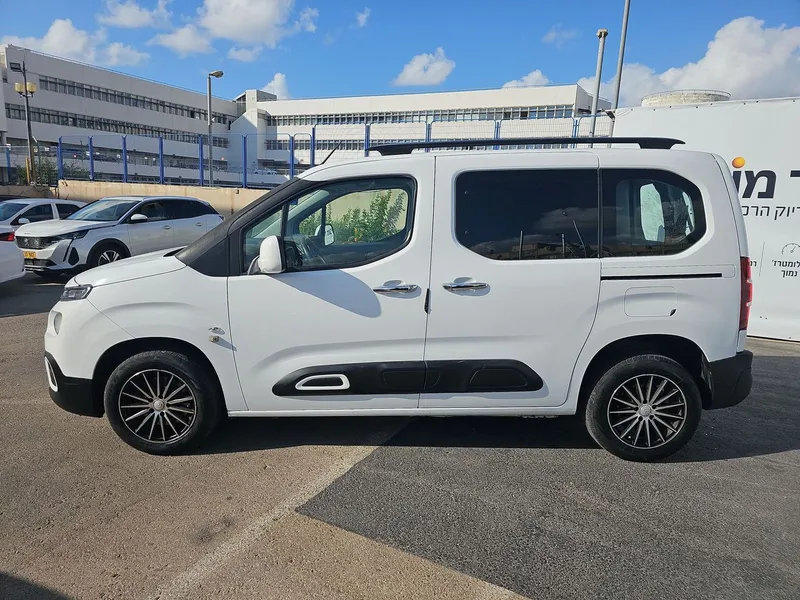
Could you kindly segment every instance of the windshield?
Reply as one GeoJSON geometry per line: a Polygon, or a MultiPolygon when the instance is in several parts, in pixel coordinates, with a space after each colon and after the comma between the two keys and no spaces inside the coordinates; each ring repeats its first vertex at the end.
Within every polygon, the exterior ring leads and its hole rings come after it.
{"type": "Polygon", "coordinates": [[[4,202],[0,204],[0,221],[8,220],[28,205],[26,203],[14,202],[4,202]]]}
{"type": "Polygon", "coordinates": [[[95,202],[84,207],[67,217],[67,219],[76,220],[107,222],[117,221],[134,206],[139,203],[139,200],[119,199],[104,199],[95,202]]]}

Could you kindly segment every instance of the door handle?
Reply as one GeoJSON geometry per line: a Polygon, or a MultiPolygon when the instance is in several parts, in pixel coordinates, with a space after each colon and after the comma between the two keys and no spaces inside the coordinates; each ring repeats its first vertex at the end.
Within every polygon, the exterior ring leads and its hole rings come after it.
{"type": "Polygon", "coordinates": [[[202,222],[197,222],[196,221],[195,226],[200,227],[204,226],[202,222]]]}
{"type": "Polygon", "coordinates": [[[490,286],[486,283],[480,282],[450,282],[448,283],[444,283],[443,286],[446,290],[451,291],[458,291],[462,290],[469,291],[474,291],[488,288],[490,286]]]}
{"type": "Polygon", "coordinates": [[[391,286],[382,286],[374,288],[373,289],[374,292],[382,294],[403,293],[411,293],[417,290],[418,286],[414,284],[398,284],[391,286]]]}
{"type": "Polygon", "coordinates": [[[171,226],[169,225],[165,225],[164,224],[163,229],[171,229],[171,226]]]}

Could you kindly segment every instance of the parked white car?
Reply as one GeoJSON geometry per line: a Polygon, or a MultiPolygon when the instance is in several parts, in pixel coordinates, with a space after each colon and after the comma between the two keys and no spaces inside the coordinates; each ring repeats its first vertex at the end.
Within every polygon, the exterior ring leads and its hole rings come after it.
{"type": "Polygon", "coordinates": [[[65,218],[72,214],[86,204],[82,202],[54,199],[16,198],[0,202],[0,241],[14,241],[14,232],[20,226],[26,224],[65,218]]]}
{"type": "Polygon", "coordinates": [[[63,220],[25,225],[16,230],[16,241],[24,256],[26,269],[41,275],[56,274],[91,268],[125,258],[158,250],[180,247],[190,244],[224,220],[209,203],[190,197],[126,197],[105,198],[87,205],[63,220]]]}
{"type": "Polygon", "coordinates": [[[182,251],[154,253],[82,273],[70,281],[49,317],[45,336],[46,366],[52,399],[69,412],[106,417],[122,440],[143,451],[162,454],[184,450],[206,438],[224,412],[231,416],[414,415],[581,415],[594,439],[611,453],[629,460],[656,460],[681,449],[695,433],[703,410],[736,405],[750,393],[752,354],[744,349],[752,291],[747,241],[738,195],[726,162],[716,155],[671,149],[676,140],[636,139],[643,149],[623,148],[437,153],[410,152],[418,147],[544,143],[540,139],[430,142],[372,148],[387,155],[310,169],[261,198],[182,251]]]}
{"type": "Polygon", "coordinates": [[[24,266],[22,253],[13,242],[5,241],[0,241],[0,283],[2,283],[25,276],[24,266]]]}

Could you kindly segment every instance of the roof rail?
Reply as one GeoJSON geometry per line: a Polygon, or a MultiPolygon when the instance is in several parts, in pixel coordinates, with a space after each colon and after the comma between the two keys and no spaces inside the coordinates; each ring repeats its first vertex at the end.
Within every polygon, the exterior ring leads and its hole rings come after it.
{"type": "Polygon", "coordinates": [[[669,149],[678,144],[685,144],[682,140],[670,138],[650,137],[539,137],[535,138],[516,138],[425,141],[375,145],[369,147],[368,150],[378,152],[384,156],[408,154],[416,149],[453,148],[471,148],[489,146],[572,144],[636,144],[643,149],[669,149]]]}

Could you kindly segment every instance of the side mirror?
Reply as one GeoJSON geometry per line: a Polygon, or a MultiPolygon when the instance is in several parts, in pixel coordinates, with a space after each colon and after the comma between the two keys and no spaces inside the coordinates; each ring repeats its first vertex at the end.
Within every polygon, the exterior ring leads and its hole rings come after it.
{"type": "Polygon", "coordinates": [[[130,217],[129,221],[132,223],[146,222],[149,218],[145,215],[140,213],[136,213],[130,217]]]}
{"type": "MultiPolygon", "coordinates": [[[[286,268],[283,247],[283,242],[281,238],[277,236],[270,236],[261,241],[259,255],[255,260],[256,273],[271,274],[275,274],[283,272],[286,268]]],[[[254,269],[252,264],[249,272],[253,273],[254,269]]]]}
{"type": "Polygon", "coordinates": [[[18,219],[17,222],[19,225],[25,225],[30,223],[30,221],[29,219],[25,217],[22,217],[18,219]]]}

